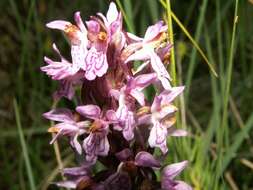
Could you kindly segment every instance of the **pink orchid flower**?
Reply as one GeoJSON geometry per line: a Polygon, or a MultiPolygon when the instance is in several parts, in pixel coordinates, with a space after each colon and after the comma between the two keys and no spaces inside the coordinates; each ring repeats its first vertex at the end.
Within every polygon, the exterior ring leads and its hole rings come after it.
{"type": "Polygon", "coordinates": [[[73,97],[75,93],[74,86],[80,85],[84,74],[84,73],[76,68],[69,62],[60,54],[59,50],[55,44],[53,44],[53,48],[60,58],[61,60],[60,62],[54,61],[47,57],[44,57],[45,62],[49,65],[41,67],[41,70],[44,72],[54,80],[59,80],[60,82],[60,89],[57,90],[54,94],[54,99],[58,99],[62,97],[65,97],[71,100],[73,97]]]}
{"type": "Polygon", "coordinates": [[[167,91],[167,90],[163,91],[160,95],[156,96],[155,97],[153,103],[151,107],[151,114],[147,114],[139,118],[139,124],[143,123],[147,123],[147,124],[151,123],[152,125],[148,141],[150,146],[153,147],[157,147],[161,149],[161,150],[164,154],[168,151],[167,144],[167,139],[168,135],[171,136],[184,136],[187,134],[186,131],[180,129],[176,129],[171,126],[174,124],[173,114],[177,111],[177,108],[171,104],[174,99],[183,91],[184,87],[174,87],[170,89],[172,90],[167,91]]]}
{"type": "Polygon", "coordinates": [[[62,136],[69,136],[70,138],[70,143],[73,148],[80,154],[82,153],[82,149],[80,144],[78,141],[78,136],[84,134],[86,129],[84,128],[87,128],[89,124],[90,123],[86,121],[76,122],[72,113],[69,109],[61,108],[57,108],[59,109],[54,109],[48,112],[43,114],[45,118],[50,120],[60,122],[47,130],[50,132],[57,133],[53,139],[51,140],[50,144],[54,143],[56,139],[62,136]]]}
{"type": "Polygon", "coordinates": [[[97,159],[97,156],[105,156],[108,154],[109,150],[109,144],[108,140],[107,135],[109,131],[109,123],[103,119],[101,111],[99,107],[95,105],[86,105],[82,106],[78,106],[76,109],[77,112],[81,114],[81,115],[93,120],[94,121],[90,127],[90,131],[89,136],[84,139],[83,143],[83,147],[86,153],[86,160],[91,163],[95,163],[97,159]]]}
{"type": "Polygon", "coordinates": [[[143,60],[149,60],[149,62],[142,63],[145,64],[139,67],[143,68],[148,64],[146,63],[150,63],[152,68],[157,74],[158,79],[161,81],[162,85],[165,89],[169,90],[171,87],[169,80],[171,79],[165,67],[160,58],[157,54],[155,50],[160,42],[163,38],[164,37],[164,33],[167,29],[167,26],[164,26],[162,21],[159,22],[149,27],[148,28],[145,34],[143,39],[138,39],[140,38],[133,36],[135,35],[127,35],[131,38],[136,42],[130,45],[129,48],[131,49],[130,52],[133,51],[134,53],[129,56],[128,57],[125,61],[125,63],[132,61],[143,60]]]}
{"type": "Polygon", "coordinates": [[[156,74],[154,73],[149,73],[151,74],[146,74],[140,75],[134,78],[129,76],[127,84],[123,87],[122,87],[120,91],[113,90],[114,98],[118,99],[119,105],[117,111],[110,110],[107,117],[114,123],[114,129],[118,130],[123,132],[123,135],[125,139],[129,141],[133,139],[134,137],[134,131],[136,124],[135,116],[133,111],[131,111],[131,104],[126,97],[130,96],[129,95],[133,97],[138,101],[140,105],[144,105],[145,103],[145,99],[144,95],[141,91],[146,87],[156,80],[156,74]]]}
{"type": "Polygon", "coordinates": [[[44,57],[44,61],[49,65],[41,67],[41,71],[45,72],[48,76],[51,76],[53,80],[61,80],[74,75],[78,72],[78,69],[74,67],[73,67],[72,63],[71,63],[64,58],[61,54],[59,50],[55,44],[53,44],[53,48],[54,50],[60,58],[61,60],[60,62],[54,61],[47,57],[44,57]]]}
{"type": "Polygon", "coordinates": [[[122,26],[123,22],[122,20],[122,16],[121,12],[118,12],[117,8],[114,2],[111,2],[109,6],[108,12],[107,13],[105,17],[104,15],[100,13],[96,14],[101,17],[104,23],[108,33],[110,33],[110,37],[111,37],[110,43],[115,45],[116,48],[114,49],[117,51],[121,51],[124,46],[126,42],[126,40],[124,32],[122,30],[122,26]]]}
{"type": "Polygon", "coordinates": [[[77,25],[73,25],[73,24],[67,21],[61,20],[56,20],[51,22],[46,25],[48,28],[61,30],[62,31],[67,35],[70,41],[71,47],[71,51],[73,66],[77,71],[81,68],[86,71],[85,59],[87,52],[88,41],[87,36],[87,30],[81,18],[80,13],[81,12],[76,12],[74,18],[77,25]]]}
{"type": "Polygon", "coordinates": [[[90,42],[90,48],[87,53],[87,55],[85,58],[86,70],[85,77],[89,80],[94,80],[97,76],[100,77],[104,75],[107,71],[108,67],[107,58],[106,54],[108,45],[109,39],[108,33],[105,30],[101,24],[101,21],[95,17],[93,18],[92,16],[93,20],[87,21],[86,23],[88,30],[88,38],[90,42]]]}

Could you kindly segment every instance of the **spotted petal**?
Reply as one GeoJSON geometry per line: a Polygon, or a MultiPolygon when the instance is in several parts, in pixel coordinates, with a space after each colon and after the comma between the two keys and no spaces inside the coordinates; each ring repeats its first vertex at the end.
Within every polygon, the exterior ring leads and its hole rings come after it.
{"type": "Polygon", "coordinates": [[[89,80],[94,80],[96,77],[97,76],[101,77],[102,76],[107,72],[108,66],[106,55],[105,53],[101,51],[97,51],[96,48],[92,47],[88,52],[86,58],[85,57],[86,70],[85,77],[89,80]]]}
{"type": "Polygon", "coordinates": [[[109,150],[109,142],[107,137],[105,133],[103,132],[93,132],[95,133],[90,133],[90,134],[83,142],[83,146],[85,151],[87,155],[86,156],[86,160],[89,162],[95,163],[97,156],[105,156],[108,154],[109,150]]]}
{"type": "Polygon", "coordinates": [[[159,123],[158,121],[155,121],[153,126],[150,132],[150,135],[148,141],[150,146],[152,147],[156,147],[160,148],[163,153],[165,154],[168,150],[166,142],[167,134],[167,128],[159,123]]]}

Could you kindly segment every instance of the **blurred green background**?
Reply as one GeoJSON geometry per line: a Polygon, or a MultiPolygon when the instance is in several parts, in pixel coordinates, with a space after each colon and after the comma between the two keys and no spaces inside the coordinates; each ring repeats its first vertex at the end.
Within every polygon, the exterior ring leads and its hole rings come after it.
{"type": "MultiPolygon", "coordinates": [[[[169,140],[171,149],[167,161],[189,160],[190,164],[181,177],[191,184],[197,190],[221,189],[246,190],[253,189],[253,148],[252,144],[253,108],[253,2],[245,0],[238,1],[238,20],[234,25],[234,16],[236,0],[171,0],[171,6],[172,10],[202,49],[217,72],[219,76],[218,78],[211,74],[204,60],[180,27],[173,21],[175,55],[176,63],[177,83],[186,85],[184,96],[180,97],[178,101],[180,111],[177,125],[190,131],[190,136],[182,139],[169,140]],[[235,27],[233,38],[233,27],[235,27]]],[[[51,20],[62,19],[73,21],[73,13],[79,9],[84,20],[99,11],[105,13],[108,7],[109,0],[0,0],[0,89],[1,93],[0,110],[0,189],[56,189],[49,184],[60,179],[59,170],[53,146],[49,145],[51,135],[47,133],[49,123],[42,118],[41,114],[49,110],[53,103],[51,95],[57,88],[57,84],[49,79],[45,74],[41,73],[39,68],[43,65],[43,55],[54,57],[51,45],[55,41],[65,57],[69,57],[69,48],[61,33],[52,31],[46,28],[45,24],[51,20]]],[[[152,24],[162,18],[167,19],[166,11],[161,2],[157,0],[122,0],[116,2],[121,4],[125,12],[128,23],[127,28],[139,35],[143,35],[147,26],[152,24]]],[[[74,166],[74,156],[63,140],[60,145],[61,157],[65,166],[74,166]]],[[[60,104],[71,105],[67,100],[63,100],[60,104]]]]}

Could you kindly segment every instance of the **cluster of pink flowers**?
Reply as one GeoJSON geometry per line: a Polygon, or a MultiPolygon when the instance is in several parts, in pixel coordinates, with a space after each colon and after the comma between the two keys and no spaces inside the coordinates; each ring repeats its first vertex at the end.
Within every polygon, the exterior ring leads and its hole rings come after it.
{"type": "Polygon", "coordinates": [[[57,123],[48,131],[56,134],[51,143],[61,137],[68,137],[71,146],[81,160],[79,167],[64,169],[63,173],[67,177],[67,181],[57,182],[59,186],[70,188],[102,190],[113,189],[120,189],[124,190],[141,189],[187,190],[192,188],[182,181],[173,179],[187,166],[187,160],[164,167],[161,164],[168,152],[167,143],[168,136],[186,136],[186,131],[174,128],[176,108],[171,102],[184,90],[184,86],[174,87],[170,85],[170,77],[163,63],[168,62],[169,51],[172,45],[166,41],[167,35],[167,27],[162,20],[148,28],[143,38],[138,37],[123,30],[122,25],[122,15],[117,9],[115,4],[111,3],[106,16],[100,13],[95,16],[91,16],[89,21],[83,22],[80,16],[80,12],[76,12],[74,16],[76,24],[61,20],[52,21],[46,25],[48,28],[62,30],[70,42],[72,62],[63,57],[54,43],[53,48],[60,58],[60,61],[54,61],[45,56],[46,65],[40,69],[53,79],[60,82],[60,87],[54,94],[54,98],[58,100],[62,97],[72,100],[75,96],[79,105],[73,110],[62,108],[53,109],[42,116],[57,123]],[[152,101],[148,101],[149,97],[145,96],[145,89],[150,86],[154,88],[156,93],[152,101]],[[95,173],[91,170],[98,161],[106,168],[95,173]],[[160,182],[155,176],[155,171],[162,171],[160,182]],[[161,155],[153,155],[155,147],[160,149],[161,155]],[[74,92],[81,87],[81,96],[74,92]]]}

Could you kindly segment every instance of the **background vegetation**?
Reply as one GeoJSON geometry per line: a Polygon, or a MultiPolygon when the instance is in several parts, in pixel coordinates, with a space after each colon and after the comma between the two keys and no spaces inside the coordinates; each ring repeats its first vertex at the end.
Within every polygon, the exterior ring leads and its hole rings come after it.
{"type": "MultiPolygon", "coordinates": [[[[253,146],[252,142],[253,112],[253,26],[252,22],[253,14],[253,4],[251,0],[225,0],[171,0],[171,9],[200,46],[217,72],[219,77],[214,76],[210,71],[199,53],[185,34],[181,27],[172,19],[176,66],[176,72],[172,75],[177,78],[177,83],[186,85],[186,90],[183,96],[178,99],[181,111],[178,116],[178,127],[186,128],[192,133],[189,137],[177,140],[168,140],[172,147],[167,162],[188,159],[191,164],[184,173],[182,177],[198,190],[221,189],[245,190],[253,189],[253,146]],[[238,2],[238,13],[235,18],[235,8],[238,2]]],[[[65,55],[69,55],[69,48],[60,33],[48,30],[44,25],[49,21],[56,19],[72,20],[74,11],[80,10],[84,19],[88,19],[88,15],[94,15],[98,10],[105,12],[108,6],[109,0],[77,0],[73,1],[65,0],[0,0],[0,11],[0,88],[1,92],[0,115],[0,189],[55,189],[50,183],[60,178],[58,165],[53,146],[48,145],[51,137],[47,132],[49,123],[41,118],[41,114],[49,110],[52,103],[51,95],[58,85],[41,73],[39,67],[43,65],[43,55],[52,56],[51,42],[56,42],[65,55]]],[[[125,12],[129,30],[133,31],[142,36],[147,26],[162,18],[168,19],[166,8],[168,1],[150,0],[122,0],[116,2],[121,4],[125,12]]],[[[62,143],[60,147],[63,165],[74,166],[74,154],[62,143]]],[[[61,104],[71,105],[67,100],[63,100],[61,104]]]]}

